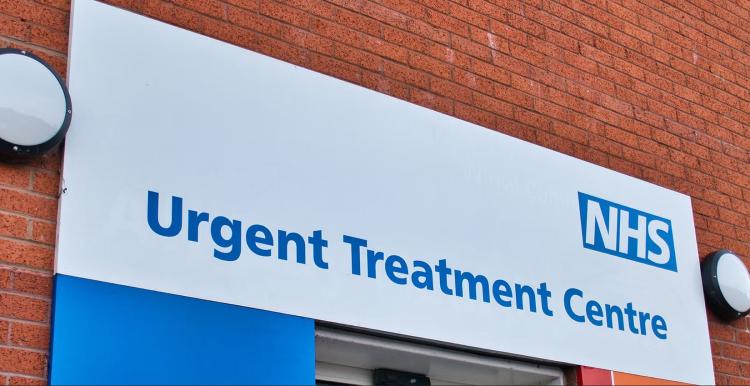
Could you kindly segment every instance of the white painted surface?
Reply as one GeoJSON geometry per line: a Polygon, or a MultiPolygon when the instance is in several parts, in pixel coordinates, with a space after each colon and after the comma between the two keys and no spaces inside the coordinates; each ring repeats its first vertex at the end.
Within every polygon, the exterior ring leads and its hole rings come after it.
{"type": "Polygon", "coordinates": [[[691,206],[689,197],[390,97],[90,0],[74,1],[68,82],[76,111],[66,145],[63,179],[68,192],[62,198],[56,266],[58,273],[257,308],[533,358],[579,364],[699,384],[714,381],[691,206]],[[330,243],[324,254],[330,269],[254,255],[245,246],[239,259],[231,262],[215,259],[208,227],[201,228],[199,243],[188,241],[184,232],[169,239],[151,232],[146,220],[148,190],[160,192],[165,206],[170,195],[183,196],[185,207],[243,221],[243,227],[255,223],[308,235],[319,229],[330,243]],[[549,284],[553,317],[521,310],[391,283],[380,270],[377,280],[351,274],[348,246],[341,241],[344,234],[368,239],[370,248],[431,264],[445,258],[451,267],[512,283],[549,284]],[[577,195],[580,191],[671,220],[678,273],[583,248],[577,195]],[[668,340],[574,322],[566,315],[562,302],[565,289],[579,287],[589,299],[623,306],[630,301],[639,309],[662,315],[668,322],[668,340]]]}

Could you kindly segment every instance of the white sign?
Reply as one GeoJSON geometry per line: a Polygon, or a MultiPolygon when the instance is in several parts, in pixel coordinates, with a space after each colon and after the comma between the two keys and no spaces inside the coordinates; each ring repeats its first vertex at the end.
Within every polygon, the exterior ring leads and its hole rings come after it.
{"type": "Polygon", "coordinates": [[[74,1],[69,81],[77,112],[66,143],[57,268],[58,273],[284,313],[528,357],[585,365],[704,385],[714,381],[690,199],[683,195],[342,81],[89,0],[74,1]]]}

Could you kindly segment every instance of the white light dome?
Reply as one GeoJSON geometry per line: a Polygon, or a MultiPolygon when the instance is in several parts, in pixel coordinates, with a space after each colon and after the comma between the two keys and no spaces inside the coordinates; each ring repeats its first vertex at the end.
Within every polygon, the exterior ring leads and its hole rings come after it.
{"type": "Polygon", "coordinates": [[[750,309],[750,274],[741,259],[732,253],[726,253],[720,257],[717,267],[717,279],[721,293],[732,308],[741,313],[745,312],[750,309]]]}
{"type": "Polygon", "coordinates": [[[3,48],[0,52],[0,138],[4,141],[3,146],[9,149],[2,149],[2,153],[19,155],[44,152],[59,142],[67,129],[71,112],[70,100],[64,85],[56,74],[38,58],[24,51],[3,48]]]}

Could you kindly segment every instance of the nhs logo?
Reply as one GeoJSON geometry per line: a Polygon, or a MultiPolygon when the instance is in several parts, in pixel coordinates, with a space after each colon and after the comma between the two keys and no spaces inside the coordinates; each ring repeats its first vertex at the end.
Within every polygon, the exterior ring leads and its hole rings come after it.
{"type": "Polygon", "coordinates": [[[584,248],[612,255],[668,270],[677,272],[677,268],[671,221],[667,219],[583,193],[578,193],[583,243],[584,248]]]}

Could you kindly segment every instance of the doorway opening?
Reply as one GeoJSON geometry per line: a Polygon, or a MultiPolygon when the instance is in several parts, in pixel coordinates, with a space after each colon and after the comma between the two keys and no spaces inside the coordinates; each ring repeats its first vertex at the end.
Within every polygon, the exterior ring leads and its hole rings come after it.
{"type": "Polygon", "coordinates": [[[402,373],[414,373],[414,378],[408,379],[402,384],[425,385],[495,385],[500,384],[511,385],[515,384],[532,385],[564,385],[564,376],[562,368],[471,353],[423,344],[318,326],[316,330],[316,382],[320,385],[375,385],[375,370],[392,370],[397,376],[402,373]]]}

